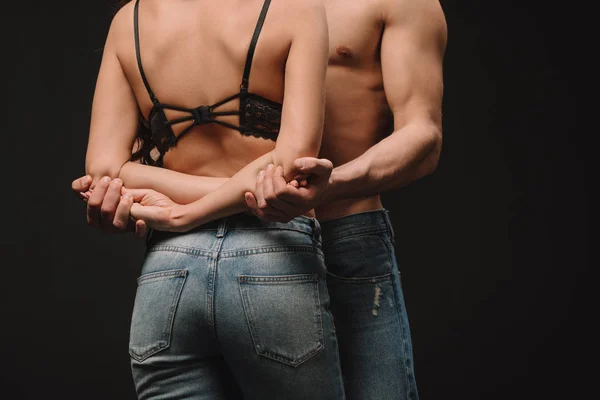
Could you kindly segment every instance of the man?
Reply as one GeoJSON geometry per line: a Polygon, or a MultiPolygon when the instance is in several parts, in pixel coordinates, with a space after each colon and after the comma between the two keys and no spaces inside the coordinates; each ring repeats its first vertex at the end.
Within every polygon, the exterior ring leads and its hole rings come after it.
{"type": "MultiPolygon", "coordinates": [[[[441,151],[441,108],[443,89],[442,67],[447,35],[445,18],[438,0],[390,0],[358,1],[326,0],[330,38],[330,56],[326,87],[327,97],[324,137],[319,159],[304,158],[296,161],[299,173],[309,176],[307,186],[301,190],[286,183],[275,168],[269,168],[258,176],[255,192],[245,194],[249,209],[263,219],[288,220],[309,208],[314,208],[322,227],[323,248],[328,269],[328,284],[339,343],[341,362],[348,399],[418,399],[414,371],[410,333],[394,251],[394,237],[387,211],[383,209],[378,193],[405,185],[434,171],[441,151]]],[[[132,199],[120,196],[122,182],[109,179],[98,183],[88,206],[88,221],[92,224],[101,224],[108,230],[125,230],[132,199]]],[[[72,188],[79,193],[86,193],[92,180],[88,177],[75,180],[72,188]]],[[[145,234],[145,224],[139,220],[135,225],[138,237],[145,234]]]]}

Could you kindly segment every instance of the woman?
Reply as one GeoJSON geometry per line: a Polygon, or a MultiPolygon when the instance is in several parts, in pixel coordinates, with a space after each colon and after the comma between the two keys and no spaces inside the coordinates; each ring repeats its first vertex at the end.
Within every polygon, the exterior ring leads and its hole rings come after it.
{"type": "Polygon", "coordinates": [[[256,174],[269,167],[296,187],[303,177],[294,175],[293,160],[303,156],[316,156],[320,146],[324,107],[324,85],[328,46],[327,27],[323,5],[304,0],[201,0],[137,0],[122,7],[115,16],[108,34],[93,102],[86,171],[96,182],[104,176],[120,177],[127,188],[151,188],[166,194],[169,198],[150,190],[129,191],[137,200],[131,210],[133,218],[144,220],[154,230],[138,284],[131,326],[130,351],[134,380],[139,398],[225,399],[232,376],[246,399],[339,399],[344,397],[333,322],[329,310],[318,224],[310,212],[287,223],[268,223],[241,212],[245,210],[244,193],[253,190],[256,174]],[[187,174],[197,175],[192,191],[185,184],[187,174]],[[201,199],[182,206],[199,191],[204,195],[201,199]],[[129,159],[137,138],[134,160],[129,159]]]}

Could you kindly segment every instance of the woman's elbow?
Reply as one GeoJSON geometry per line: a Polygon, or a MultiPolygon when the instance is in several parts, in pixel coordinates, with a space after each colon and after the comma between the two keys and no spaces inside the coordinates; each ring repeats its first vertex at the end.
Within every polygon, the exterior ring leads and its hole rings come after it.
{"type": "Polygon", "coordinates": [[[86,174],[91,176],[94,182],[96,182],[102,178],[106,176],[110,177],[112,179],[119,177],[122,168],[125,163],[116,160],[112,160],[102,159],[103,160],[91,161],[86,162],[86,174]]]}

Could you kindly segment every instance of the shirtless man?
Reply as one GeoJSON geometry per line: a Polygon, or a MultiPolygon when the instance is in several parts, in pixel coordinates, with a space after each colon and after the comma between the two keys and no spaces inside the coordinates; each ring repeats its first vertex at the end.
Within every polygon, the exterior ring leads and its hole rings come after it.
{"type": "MultiPolygon", "coordinates": [[[[442,67],[447,35],[445,18],[438,0],[387,0],[359,1],[326,0],[330,42],[330,56],[326,87],[327,91],[325,128],[320,156],[325,159],[300,159],[295,161],[300,173],[309,175],[308,186],[302,190],[287,184],[273,167],[258,175],[255,192],[245,195],[249,208],[261,218],[287,220],[313,206],[322,225],[323,247],[329,273],[328,284],[339,343],[341,362],[348,399],[417,399],[409,326],[393,247],[394,237],[387,211],[383,209],[379,193],[405,185],[434,171],[440,154],[442,138],[441,108],[443,88],[442,67]]],[[[121,182],[98,182],[99,193],[88,206],[88,219],[91,224],[99,224],[110,230],[125,230],[131,199],[120,199],[121,182]]],[[[92,180],[85,176],[72,182],[76,193],[86,193],[92,180]]],[[[137,220],[136,232],[139,237],[145,234],[144,224],[137,220]]]]}
{"type": "MultiPolygon", "coordinates": [[[[402,186],[433,172],[437,165],[441,147],[442,65],[447,35],[444,15],[438,0],[395,0],[353,1],[327,0],[326,5],[330,36],[330,55],[326,84],[327,93],[324,135],[320,156],[332,161],[334,168],[328,184],[318,193],[291,191],[270,170],[258,181],[254,196],[247,194],[247,203],[259,217],[284,220],[298,213],[304,204],[322,196],[315,213],[322,226],[323,246],[328,273],[328,285],[339,344],[342,370],[348,399],[417,399],[409,325],[393,248],[394,236],[387,211],[383,209],[379,193],[402,186]]],[[[323,160],[303,159],[296,161],[305,164],[304,172],[316,173],[327,170],[323,160]]]]}

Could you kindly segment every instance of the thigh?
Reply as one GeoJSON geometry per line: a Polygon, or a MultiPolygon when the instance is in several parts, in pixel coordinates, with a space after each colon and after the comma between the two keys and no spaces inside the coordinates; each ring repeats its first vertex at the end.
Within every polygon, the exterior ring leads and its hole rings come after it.
{"type": "Polygon", "coordinates": [[[129,351],[134,382],[139,399],[184,399],[188,400],[213,399],[234,399],[236,386],[230,371],[222,357],[216,350],[215,341],[207,319],[208,276],[215,262],[209,252],[173,243],[164,243],[154,246],[147,254],[138,283],[131,324],[129,351]]]}
{"type": "Polygon", "coordinates": [[[344,398],[336,335],[334,330],[325,278],[325,267],[321,249],[309,240],[304,244],[296,242],[292,245],[280,244],[293,242],[290,237],[275,241],[264,240],[266,247],[243,249],[223,255],[218,264],[218,288],[216,308],[217,331],[224,355],[242,389],[245,400],[262,399],[310,399],[331,400],[344,398]]]}
{"type": "Polygon", "coordinates": [[[418,398],[414,376],[410,334],[393,246],[387,235],[380,233],[352,235],[323,244],[328,271],[327,282],[331,299],[331,310],[333,314],[339,342],[341,363],[347,395],[347,399],[366,400],[374,399],[383,400],[409,399],[414,400],[418,398]]]}

